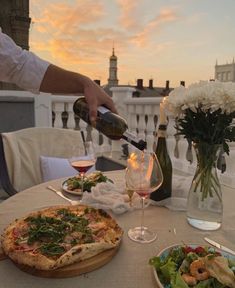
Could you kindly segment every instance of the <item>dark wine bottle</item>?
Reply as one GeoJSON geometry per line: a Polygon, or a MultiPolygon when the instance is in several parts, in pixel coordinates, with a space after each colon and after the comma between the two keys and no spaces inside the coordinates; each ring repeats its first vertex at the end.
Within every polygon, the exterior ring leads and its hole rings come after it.
{"type": "Polygon", "coordinates": [[[166,117],[161,115],[161,113],[165,113],[163,112],[164,111],[160,112],[160,123],[158,128],[157,141],[156,151],[155,152],[162,170],[163,178],[163,182],[161,186],[155,191],[150,194],[151,199],[156,201],[160,201],[169,197],[171,197],[172,189],[172,163],[168,152],[167,145],[166,137],[167,135],[167,122],[166,117]]]}
{"type": "MultiPolygon", "coordinates": [[[[123,139],[125,140],[140,150],[144,150],[146,147],[146,141],[139,139],[134,135],[128,131],[128,127],[127,122],[123,118],[116,114],[112,112],[104,106],[100,106],[97,110],[97,117],[95,125],[96,129],[112,140],[118,140],[123,139]]],[[[91,124],[89,117],[89,109],[85,99],[85,97],[79,97],[75,102],[73,106],[74,113],[87,123],[91,124]]]]}

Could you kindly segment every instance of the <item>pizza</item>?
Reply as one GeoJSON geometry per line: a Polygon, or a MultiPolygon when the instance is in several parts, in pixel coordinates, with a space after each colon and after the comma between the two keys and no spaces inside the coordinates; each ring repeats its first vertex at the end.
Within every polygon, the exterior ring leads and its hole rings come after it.
{"type": "Polygon", "coordinates": [[[123,231],[114,219],[108,213],[101,209],[97,209],[84,205],[68,206],[55,206],[31,213],[24,217],[16,220],[7,227],[4,232],[1,239],[2,244],[2,248],[5,254],[15,262],[19,264],[23,264],[41,270],[52,270],[87,259],[107,250],[118,246],[122,237],[123,231]]]}

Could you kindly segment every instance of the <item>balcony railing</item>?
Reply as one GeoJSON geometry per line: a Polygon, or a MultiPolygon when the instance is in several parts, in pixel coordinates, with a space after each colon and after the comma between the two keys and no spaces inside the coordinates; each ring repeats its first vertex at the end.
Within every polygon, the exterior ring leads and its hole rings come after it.
{"type": "MultiPolygon", "coordinates": [[[[20,91],[11,91],[10,95],[16,97],[19,102],[23,94],[25,98],[34,99],[34,104],[35,126],[46,127],[53,127],[80,130],[84,132],[86,139],[92,139],[97,151],[101,153],[110,153],[123,150],[122,146],[125,142],[123,140],[117,141],[112,141],[74,115],[73,110],[73,103],[79,96],[57,95],[53,95],[41,93],[40,95],[36,95],[26,92],[20,91]]],[[[127,120],[129,130],[134,133],[139,137],[147,141],[148,145],[148,149],[155,149],[156,145],[156,133],[159,122],[159,108],[162,97],[150,98],[133,98],[132,95],[134,89],[129,87],[116,87],[112,89],[112,97],[118,110],[120,115],[127,120]]],[[[186,159],[186,152],[188,148],[188,144],[186,140],[179,137],[175,137],[175,122],[173,117],[169,115],[168,136],[167,140],[169,153],[171,157],[174,168],[186,172],[193,172],[196,164],[196,157],[193,152],[193,161],[191,165],[186,159]]],[[[233,176],[235,168],[235,144],[231,143],[230,148],[231,152],[229,157],[226,156],[227,168],[226,172],[221,175],[221,182],[230,186],[235,187],[235,180],[233,176]]],[[[9,96],[9,91],[0,91],[0,100],[9,96]]],[[[129,153],[133,147],[129,145],[129,153]]]]}

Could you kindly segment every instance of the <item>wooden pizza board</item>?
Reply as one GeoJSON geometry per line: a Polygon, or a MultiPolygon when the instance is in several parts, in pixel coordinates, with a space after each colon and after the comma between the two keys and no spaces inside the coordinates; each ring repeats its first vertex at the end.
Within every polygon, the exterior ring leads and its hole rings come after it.
{"type": "Polygon", "coordinates": [[[107,250],[95,256],[80,262],[69,265],[55,270],[39,270],[29,266],[20,264],[14,262],[15,265],[21,270],[32,275],[40,277],[49,278],[65,278],[77,276],[86,273],[90,272],[101,267],[110,261],[114,256],[117,252],[119,248],[119,246],[112,249],[107,250]]]}

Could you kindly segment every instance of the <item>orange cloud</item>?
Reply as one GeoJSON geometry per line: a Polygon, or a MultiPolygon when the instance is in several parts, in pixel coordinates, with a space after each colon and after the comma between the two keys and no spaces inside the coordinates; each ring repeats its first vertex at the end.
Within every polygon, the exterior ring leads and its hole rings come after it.
{"type": "Polygon", "coordinates": [[[138,29],[140,20],[141,14],[138,13],[140,12],[138,9],[142,1],[143,4],[145,2],[142,0],[137,1],[135,0],[116,0],[120,8],[120,18],[119,16],[120,23],[123,27],[127,29],[131,29],[135,30],[138,29]]]}
{"type": "Polygon", "coordinates": [[[53,32],[57,34],[70,32],[69,33],[75,32],[80,25],[85,24],[92,23],[100,19],[105,16],[104,9],[104,4],[100,1],[96,1],[94,4],[94,1],[90,0],[87,1],[77,0],[74,5],[67,3],[60,2],[55,4],[51,4],[47,5],[45,9],[40,13],[39,6],[37,9],[37,17],[33,14],[33,19],[39,32],[46,29],[50,32],[54,31],[53,32]]]}
{"type": "MultiPolygon", "coordinates": [[[[38,54],[46,56],[48,60],[59,66],[86,74],[93,78],[104,79],[106,83],[108,76],[108,61],[114,41],[115,45],[115,50],[120,58],[124,57],[128,61],[132,59],[133,67],[137,67],[133,64],[138,62],[138,58],[132,58],[133,53],[142,54],[141,48],[144,46],[148,48],[147,54],[150,54],[154,47],[154,51],[160,52],[165,48],[164,43],[155,45],[150,33],[154,33],[164,24],[176,21],[177,16],[173,9],[163,9],[156,17],[144,24],[139,7],[140,1],[144,4],[144,0],[135,1],[131,0],[116,0],[120,8],[119,20],[122,22],[121,30],[119,25],[114,26],[115,18],[111,26],[103,22],[108,12],[103,0],[75,0],[73,5],[68,2],[58,0],[56,4],[52,3],[43,5],[43,0],[39,1],[31,0],[34,9],[31,15],[33,19],[34,24],[32,29],[33,33],[30,42],[31,49],[38,54]]],[[[122,68],[121,63],[119,63],[120,71],[122,68]]]]}
{"type": "Polygon", "coordinates": [[[167,23],[175,21],[179,19],[178,15],[176,13],[173,9],[169,8],[163,8],[160,12],[160,14],[153,19],[149,24],[148,26],[151,27],[157,27],[165,23],[167,23]]]}
{"type": "Polygon", "coordinates": [[[173,22],[179,19],[179,18],[173,9],[167,8],[165,8],[161,10],[159,15],[156,16],[153,20],[149,21],[143,29],[138,33],[132,37],[131,38],[131,42],[141,47],[148,45],[149,40],[151,37],[151,33],[153,33],[157,30],[164,24],[168,23],[173,22]]]}
{"type": "MultiPolygon", "coordinates": [[[[66,65],[83,64],[92,64],[99,62],[99,59],[106,61],[108,56],[107,53],[111,53],[111,49],[113,42],[113,38],[118,39],[117,43],[120,43],[123,41],[123,35],[116,31],[110,28],[105,29],[91,30],[78,29],[77,34],[73,34],[74,37],[69,37],[72,35],[62,35],[51,38],[47,43],[43,41],[36,40],[31,42],[31,48],[35,51],[46,51],[50,52],[51,56],[55,62],[58,58],[62,63],[66,63],[66,65]]],[[[116,49],[119,45],[117,44],[116,49]]]]}

